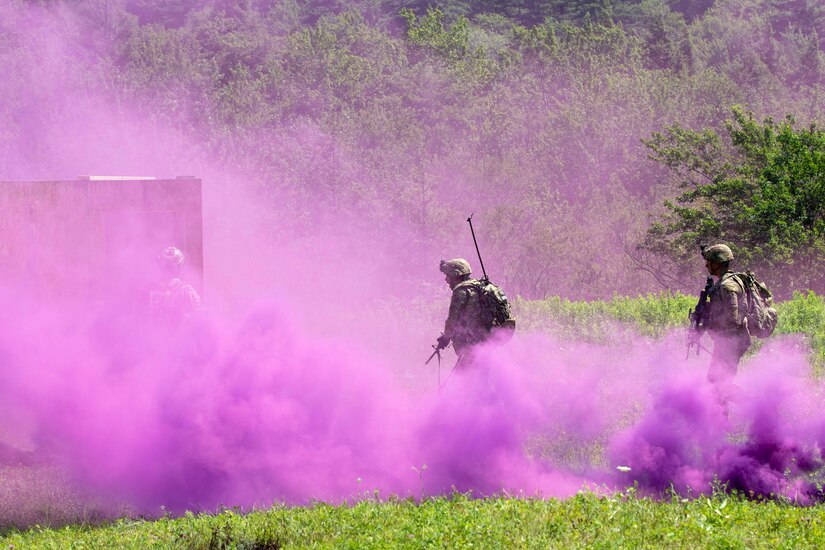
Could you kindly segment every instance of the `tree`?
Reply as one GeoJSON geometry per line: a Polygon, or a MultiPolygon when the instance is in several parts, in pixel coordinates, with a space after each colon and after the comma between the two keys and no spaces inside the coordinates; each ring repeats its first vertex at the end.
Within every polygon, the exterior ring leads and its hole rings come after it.
{"type": "Polygon", "coordinates": [[[418,19],[410,9],[403,9],[401,14],[407,23],[407,36],[411,43],[434,51],[448,59],[454,61],[464,57],[469,51],[469,23],[466,17],[460,16],[451,26],[445,26],[445,14],[439,9],[428,9],[426,15],[418,19]]]}
{"type": "Polygon", "coordinates": [[[613,9],[615,5],[621,6],[624,2],[614,2],[610,0],[549,0],[547,8],[555,18],[580,22],[586,19],[600,19],[607,16],[612,18],[613,9]]]}
{"type": "Polygon", "coordinates": [[[634,14],[633,18],[629,20],[626,26],[642,38],[647,47],[647,56],[651,64],[656,68],[679,70],[691,67],[691,58],[689,34],[687,25],[682,14],[672,11],[663,0],[643,0],[634,14]]]}
{"type": "Polygon", "coordinates": [[[113,49],[121,42],[129,36],[136,26],[135,18],[126,9],[125,0],[83,0],[68,5],[80,16],[80,20],[84,23],[85,27],[84,45],[88,51],[105,57],[105,53],[113,49]]]}
{"type": "Polygon", "coordinates": [[[672,10],[682,13],[687,21],[692,21],[702,16],[709,9],[714,5],[714,0],[667,0],[672,10]]]}
{"type": "Polygon", "coordinates": [[[799,127],[792,115],[778,123],[769,118],[759,124],[749,112],[734,107],[733,118],[726,123],[727,138],[725,142],[713,131],[696,132],[673,125],[663,133],[655,133],[646,143],[653,159],[667,166],[678,179],[683,191],[674,202],[666,202],[667,214],[649,228],[642,248],[670,264],[675,273],[695,273],[699,245],[722,241],[730,245],[741,267],[751,266],[761,271],[783,295],[806,288],[821,292],[825,289],[825,272],[821,269],[825,256],[825,131],[814,126],[799,127]]]}
{"type": "Polygon", "coordinates": [[[820,39],[825,38],[825,5],[819,0],[771,0],[771,19],[776,32],[783,33],[793,30],[797,30],[807,35],[817,34],[820,39]]]}
{"type": "Polygon", "coordinates": [[[126,9],[131,13],[137,16],[141,25],[150,24],[154,23],[173,28],[180,28],[185,22],[188,14],[195,9],[201,2],[198,0],[127,0],[126,5],[126,9]]]}

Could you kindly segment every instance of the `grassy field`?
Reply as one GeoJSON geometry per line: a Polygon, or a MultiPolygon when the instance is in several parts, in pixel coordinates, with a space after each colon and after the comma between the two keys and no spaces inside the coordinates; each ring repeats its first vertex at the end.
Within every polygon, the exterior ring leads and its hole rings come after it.
{"type": "Polygon", "coordinates": [[[101,526],[72,526],[54,530],[37,527],[25,532],[8,532],[0,540],[3,548],[236,548],[259,549],[290,548],[619,548],[821,548],[825,541],[825,506],[803,508],[780,502],[754,502],[723,493],[689,500],[675,497],[665,502],[636,497],[632,489],[625,493],[602,498],[587,492],[565,501],[511,498],[473,499],[461,494],[422,501],[365,501],[349,506],[317,505],[299,508],[276,507],[243,515],[230,510],[215,514],[165,518],[154,521],[121,520],[101,526]]]}
{"type": "MultiPolygon", "coordinates": [[[[433,547],[538,548],[556,547],[619,548],[663,547],[674,548],[819,548],[825,546],[825,505],[802,507],[781,501],[752,501],[720,491],[712,496],[684,499],[675,496],[665,501],[639,497],[632,488],[623,494],[602,496],[586,492],[565,501],[500,497],[479,499],[460,494],[421,501],[371,499],[348,505],[333,506],[321,503],[306,507],[276,507],[244,514],[229,509],[218,513],[159,518],[153,521],[129,519],[100,523],[93,521],[61,527],[35,526],[23,532],[10,527],[0,533],[0,548],[304,548],[429,548],[433,547]]],[[[694,304],[694,297],[666,293],[633,299],[617,297],[610,301],[574,302],[558,299],[515,303],[521,330],[544,331],[558,336],[584,338],[602,344],[641,333],[654,339],[673,327],[687,326],[686,310],[694,304]]],[[[789,301],[779,304],[780,320],[778,334],[802,333],[810,346],[814,373],[820,376],[825,365],[825,300],[813,293],[796,295],[789,301]]],[[[428,305],[414,315],[437,318],[441,314],[428,305]]]]}
{"type": "MultiPolygon", "coordinates": [[[[641,334],[653,338],[659,337],[669,330],[688,326],[688,310],[696,305],[696,298],[678,293],[663,292],[642,297],[632,298],[618,296],[608,301],[570,301],[556,297],[540,301],[517,300],[514,304],[519,324],[520,330],[537,330],[546,332],[562,338],[583,339],[598,343],[608,344],[641,334]]],[[[775,304],[780,316],[775,334],[803,334],[811,349],[811,362],[815,373],[820,377],[825,369],[825,298],[812,292],[805,294],[796,292],[791,300],[775,304]]]]}

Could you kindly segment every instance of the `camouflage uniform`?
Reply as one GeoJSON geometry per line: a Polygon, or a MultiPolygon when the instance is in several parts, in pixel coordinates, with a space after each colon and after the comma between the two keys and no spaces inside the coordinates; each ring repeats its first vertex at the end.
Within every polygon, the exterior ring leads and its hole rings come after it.
{"type": "Polygon", "coordinates": [[[458,284],[453,290],[450,304],[448,317],[445,323],[444,336],[451,340],[458,356],[464,355],[472,346],[484,341],[490,333],[481,322],[481,309],[479,289],[481,284],[475,279],[469,279],[458,284]]]}
{"type": "Polygon", "coordinates": [[[200,315],[204,309],[199,295],[194,287],[178,278],[173,278],[167,283],[152,291],[150,295],[151,309],[158,318],[178,323],[181,319],[194,317],[200,315]]]}
{"type": "Polygon", "coordinates": [[[472,352],[475,345],[485,340],[489,335],[489,331],[482,321],[480,294],[481,284],[478,280],[470,278],[471,270],[469,263],[461,258],[448,261],[442,261],[440,269],[446,276],[451,285],[452,294],[448,317],[445,323],[444,331],[439,340],[439,345],[444,348],[451,340],[456,353],[459,357],[459,364],[466,365],[472,362],[472,352]]]}
{"type": "MultiPolygon", "coordinates": [[[[718,280],[710,290],[706,326],[714,342],[714,347],[707,379],[714,383],[728,381],[736,375],[738,364],[750,345],[751,339],[745,314],[745,289],[740,279],[730,270],[724,269],[718,280]]],[[[726,245],[715,245],[703,251],[703,256],[710,261],[724,262],[725,267],[733,257],[732,253],[726,245]]]]}

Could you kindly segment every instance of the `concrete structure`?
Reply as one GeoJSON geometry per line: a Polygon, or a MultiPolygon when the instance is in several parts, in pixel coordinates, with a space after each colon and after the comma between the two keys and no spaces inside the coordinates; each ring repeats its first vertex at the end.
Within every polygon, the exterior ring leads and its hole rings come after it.
{"type": "Polygon", "coordinates": [[[87,299],[104,290],[115,291],[144,284],[155,275],[157,254],[166,246],[175,245],[186,253],[188,270],[187,277],[202,291],[203,254],[201,181],[193,177],[179,177],[175,179],[82,176],[73,181],[0,181],[0,285],[27,289],[43,299],[87,299]]]}

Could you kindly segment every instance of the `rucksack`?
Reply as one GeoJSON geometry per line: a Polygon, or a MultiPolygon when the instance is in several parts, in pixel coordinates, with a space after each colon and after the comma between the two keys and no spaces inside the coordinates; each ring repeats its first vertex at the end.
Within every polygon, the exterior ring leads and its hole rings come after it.
{"type": "Polygon", "coordinates": [[[765,284],[757,280],[755,274],[748,269],[745,273],[736,273],[735,275],[745,291],[745,305],[744,309],[745,315],[748,320],[748,327],[750,334],[759,338],[766,338],[770,336],[776,327],[779,315],[773,305],[772,294],[765,284]]]}
{"type": "Polygon", "coordinates": [[[511,331],[515,331],[515,319],[513,319],[511,312],[511,306],[507,297],[503,290],[486,279],[481,279],[477,281],[479,297],[481,321],[484,327],[488,330],[492,330],[498,328],[507,329],[511,331]]]}

